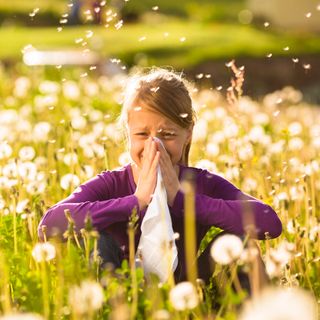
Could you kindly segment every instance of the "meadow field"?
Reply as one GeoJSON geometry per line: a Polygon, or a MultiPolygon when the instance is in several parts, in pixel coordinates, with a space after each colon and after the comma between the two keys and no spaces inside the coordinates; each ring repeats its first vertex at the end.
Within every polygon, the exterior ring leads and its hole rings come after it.
{"type": "MultiPolygon", "coordinates": [[[[122,101],[122,90],[128,76],[120,74],[111,78],[98,74],[93,66],[89,69],[54,67],[50,70],[39,67],[31,69],[20,65],[17,69],[0,69],[0,302],[0,319],[247,319],[316,319],[320,300],[320,128],[319,106],[305,104],[300,90],[289,87],[267,95],[256,101],[240,92],[239,88],[199,88],[195,85],[192,93],[197,116],[191,152],[191,165],[207,169],[225,177],[241,189],[273,206],[282,221],[283,233],[279,238],[256,242],[261,252],[270,280],[267,290],[262,291],[257,283],[259,276],[254,275],[256,251],[250,245],[236,253],[229,249],[234,244],[226,242],[220,256],[214,257],[216,265],[212,284],[206,287],[201,280],[179,284],[169,283],[161,284],[156,278],[145,279],[143,271],[135,266],[133,249],[130,261],[123,263],[122,269],[99,271],[96,252],[97,232],[92,228],[89,218],[85,228],[76,234],[71,218],[62,243],[56,239],[48,239],[43,243],[38,240],[37,226],[46,209],[67,196],[80,184],[104,170],[118,168],[129,161],[123,129],[117,123],[122,101]],[[250,276],[253,293],[251,298],[239,287],[235,270],[240,268],[250,276]],[[223,278],[225,282],[222,287],[217,280],[223,278]]],[[[129,239],[134,233],[135,227],[132,221],[128,226],[129,239]]],[[[205,79],[209,75],[199,74],[197,79],[205,79]]],[[[214,228],[207,240],[215,233],[214,228]]]]}

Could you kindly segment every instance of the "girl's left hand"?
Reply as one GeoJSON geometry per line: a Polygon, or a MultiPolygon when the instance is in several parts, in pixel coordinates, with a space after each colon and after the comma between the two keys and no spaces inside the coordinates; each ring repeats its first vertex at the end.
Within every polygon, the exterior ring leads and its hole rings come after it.
{"type": "Polygon", "coordinates": [[[166,189],[168,201],[169,206],[172,206],[177,193],[180,188],[180,184],[177,173],[172,163],[169,155],[161,143],[157,142],[158,149],[160,152],[160,158],[159,162],[164,184],[166,189]]]}

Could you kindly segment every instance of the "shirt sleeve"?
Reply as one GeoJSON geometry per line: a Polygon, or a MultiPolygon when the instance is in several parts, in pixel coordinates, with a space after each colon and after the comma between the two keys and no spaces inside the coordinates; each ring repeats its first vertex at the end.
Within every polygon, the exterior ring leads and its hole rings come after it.
{"type": "MultiPolygon", "coordinates": [[[[201,193],[197,192],[195,196],[196,216],[198,223],[207,226],[216,226],[228,232],[241,236],[248,231],[255,237],[259,239],[265,239],[267,234],[271,238],[278,237],[282,231],[282,225],[280,220],[274,210],[268,205],[257,199],[242,192],[227,180],[219,176],[210,173],[204,170],[197,178],[197,190],[200,189],[201,193]]],[[[182,191],[178,191],[177,195],[171,208],[174,215],[178,217],[183,217],[184,195],[182,191]]]]}
{"type": "Polygon", "coordinates": [[[93,226],[99,231],[104,229],[114,223],[128,220],[135,208],[139,215],[139,209],[138,200],[134,194],[116,198],[112,198],[112,193],[108,191],[113,187],[111,179],[105,176],[100,175],[90,180],[77,188],[70,196],[51,207],[45,214],[39,223],[38,232],[39,237],[43,240],[42,226],[46,226],[46,235],[49,237],[56,234],[61,235],[68,229],[68,221],[65,215],[65,210],[69,210],[71,217],[74,220],[76,232],[84,227],[84,222],[87,215],[91,217],[93,226]]]}

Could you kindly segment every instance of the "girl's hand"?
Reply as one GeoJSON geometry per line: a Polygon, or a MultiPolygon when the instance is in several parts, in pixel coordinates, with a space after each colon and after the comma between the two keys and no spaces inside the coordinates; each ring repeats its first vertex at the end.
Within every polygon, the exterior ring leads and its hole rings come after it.
{"type": "Polygon", "coordinates": [[[135,193],[134,193],[138,200],[139,205],[139,209],[142,210],[147,207],[151,200],[154,192],[157,180],[157,168],[159,161],[160,153],[157,149],[156,142],[152,138],[148,138],[145,142],[143,156],[143,162],[141,170],[139,172],[139,176],[137,186],[135,193]]]}
{"type": "Polygon", "coordinates": [[[180,187],[180,184],[177,173],[172,163],[169,155],[161,143],[157,143],[158,149],[159,151],[160,149],[160,166],[164,184],[166,189],[167,193],[168,202],[169,206],[172,206],[177,193],[180,187]]]}

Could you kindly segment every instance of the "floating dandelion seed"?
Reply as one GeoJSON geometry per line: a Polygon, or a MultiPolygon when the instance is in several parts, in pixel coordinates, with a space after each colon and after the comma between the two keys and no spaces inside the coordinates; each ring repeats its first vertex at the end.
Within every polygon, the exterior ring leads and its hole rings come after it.
{"type": "Polygon", "coordinates": [[[306,70],[310,70],[311,69],[311,65],[309,64],[303,64],[303,68],[306,70]]]}
{"type": "Polygon", "coordinates": [[[133,110],[136,111],[141,111],[142,109],[142,107],[141,106],[137,106],[136,108],[135,106],[133,110]]]}
{"type": "Polygon", "coordinates": [[[163,35],[166,39],[169,35],[169,33],[168,32],[164,32],[163,35]]]}
{"type": "Polygon", "coordinates": [[[89,76],[88,75],[88,73],[86,72],[84,73],[83,73],[79,76],[82,78],[89,76]]]}
{"type": "Polygon", "coordinates": [[[123,25],[123,20],[119,20],[115,25],[115,27],[118,31],[123,25]]]}
{"type": "Polygon", "coordinates": [[[155,88],[152,88],[149,90],[155,93],[161,88],[159,87],[153,87],[155,88]]]}
{"type": "Polygon", "coordinates": [[[233,66],[234,62],[234,60],[232,60],[230,61],[225,64],[227,68],[228,67],[229,68],[233,66]]]}
{"type": "Polygon", "coordinates": [[[90,65],[89,70],[96,70],[98,68],[95,66],[91,66],[90,65]]]}
{"type": "Polygon", "coordinates": [[[271,58],[273,54],[271,53],[270,53],[266,55],[267,58],[271,58]]]}
{"type": "Polygon", "coordinates": [[[76,40],[75,38],[75,43],[78,44],[82,42],[83,40],[83,38],[77,38],[76,40]]]}
{"type": "Polygon", "coordinates": [[[201,74],[197,74],[196,77],[198,79],[202,79],[204,75],[203,73],[199,73],[201,74]]]}
{"type": "Polygon", "coordinates": [[[61,69],[62,67],[62,65],[56,65],[56,69],[61,69]]]}
{"type": "Polygon", "coordinates": [[[266,28],[270,26],[270,23],[268,22],[264,22],[264,27],[266,27],[266,28]]]}
{"type": "Polygon", "coordinates": [[[188,113],[181,113],[178,115],[182,118],[187,118],[188,117],[188,113]]]}
{"type": "Polygon", "coordinates": [[[276,101],[276,104],[280,104],[284,101],[283,100],[282,98],[278,98],[276,101]]]}
{"type": "Polygon", "coordinates": [[[186,37],[182,37],[178,40],[181,42],[185,42],[186,41],[186,37]]]}
{"type": "Polygon", "coordinates": [[[211,74],[207,74],[206,73],[205,78],[210,79],[212,77],[211,74]]]}
{"type": "Polygon", "coordinates": [[[292,58],[292,60],[294,63],[298,63],[299,62],[299,58],[292,58]]]}
{"type": "Polygon", "coordinates": [[[277,117],[279,115],[280,111],[281,110],[278,110],[274,112],[273,115],[275,117],[277,117]]]}
{"type": "Polygon", "coordinates": [[[61,27],[57,27],[57,31],[60,32],[64,29],[61,27]]]}
{"type": "Polygon", "coordinates": [[[218,86],[217,88],[216,86],[216,90],[220,91],[224,88],[222,86],[218,86]]]}
{"type": "Polygon", "coordinates": [[[62,15],[62,18],[67,18],[69,15],[70,14],[66,13],[62,15]]]}
{"type": "Polygon", "coordinates": [[[312,15],[311,11],[310,13],[309,11],[305,16],[307,17],[305,18],[310,18],[312,15]]]}
{"type": "Polygon", "coordinates": [[[60,24],[65,24],[69,21],[66,19],[60,19],[59,23],[60,21],[60,24]]]}
{"type": "Polygon", "coordinates": [[[89,30],[87,30],[86,33],[86,38],[91,38],[93,35],[94,34],[93,31],[89,30]]]}
{"type": "Polygon", "coordinates": [[[198,305],[199,301],[199,299],[197,291],[193,284],[190,282],[186,282],[186,281],[178,284],[170,290],[169,298],[171,303],[175,309],[180,311],[193,309],[194,308],[198,305]]]}
{"type": "Polygon", "coordinates": [[[154,11],[156,11],[160,8],[157,6],[153,6],[152,9],[154,11]]]}
{"type": "Polygon", "coordinates": [[[102,7],[106,5],[106,1],[101,1],[100,4],[101,8],[102,7]]]}
{"type": "Polygon", "coordinates": [[[289,49],[289,46],[287,46],[282,49],[285,51],[289,51],[290,47],[289,49]]]}
{"type": "Polygon", "coordinates": [[[34,8],[32,12],[28,14],[30,15],[29,16],[33,18],[39,11],[41,9],[37,8],[34,8]]]}
{"type": "Polygon", "coordinates": [[[32,251],[32,255],[36,262],[49,261],[55,258],[56,254],[55,246],[48,242],[44,243],[37,243],[33,249],[32,251]]]}
{"type": "Polygon", "coordinates": [[[146,36],[142,36],[137,40],[140,42],[144,41],[145,39],[146,41],[146,36]]]}

